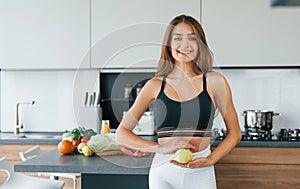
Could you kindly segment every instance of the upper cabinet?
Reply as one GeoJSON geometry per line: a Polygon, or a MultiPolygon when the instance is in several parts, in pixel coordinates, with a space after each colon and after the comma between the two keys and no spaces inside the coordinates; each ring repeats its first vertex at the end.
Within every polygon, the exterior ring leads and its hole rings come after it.
{"type": "Polygon", "coordinates": [[[112,0],[108,1],[92,0],[29,0],[25,1],[19,0],[1,0],[0,5],[0,69],[55,69],[126,68],[156,68],[160,57],[162,41],[167,25],[174,17],[184,13],[202,21],[207,36],[208,42],[215,56],[215,66],[229,67],[268,66],[300,66],[300,57],[297,52],[300,47],[300,27],[298,23],[300,19],[300,7],[272,7],[269,0],[191,0],[187,1],[171,0],[154,0],[150,1],[132,0],[112,0]]]}
{"type": "Polygon", "coordinates": [[[90,63],[89,57],[90,35],[89,0],[25,0],[2,0],[0,7],[0,69],[49,69],[90,68],[90,63]]]}
{"type": "Polygon", "coordinates": [[[143,68],[147,67],[156,69],[160,55],[162,40],[168,23],[176,16],[183,14],[191,15],[200,21],[201,0],[191,0],[187,1],[171,0],[153,0],[149,1],[133,0],[115,0],[105,1],[91,0],[91,64],[93,68],[127,68],[138,67],[143,68]]]}
{"type": "Polygon", "coordinates": [[[215,67],[222,66],[226,67],[235,66],[239,67],[258,66],[300,66],[300,58],[299,54],[300,44],[300,27],[299,23],[300,17],[300,8],[296,7],[270,7],[270,0],[225,0],[221,1],[217,0],[203,0],[203,5],[202,9],[203,17],[203,25],[207,35],[208,42],[215,56],[215,67]]]}

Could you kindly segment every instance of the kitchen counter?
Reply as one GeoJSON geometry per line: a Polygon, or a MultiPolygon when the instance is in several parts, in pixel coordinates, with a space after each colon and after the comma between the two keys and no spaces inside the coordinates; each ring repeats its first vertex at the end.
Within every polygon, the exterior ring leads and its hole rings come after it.
{"type": "MultiPolygon", "coordinates": [[[[79,172],[83,175],[81,177],[82,189],[94,188],[98,186],[102,188],[140,188],[138,189],[148,188],[148,175],[153,156],[149,156],[137,158],[121,154],[105,154],[88,157],[83,156],[76,153],[68,155],[63,155],[58,152],[56,148],[34,158],[14,165],[15,172],[79,172]]],[[[252,145],[267,145],[266,141],[241,141],[237,148],[221,160],[216,166],[217,179],[221,185],[235,182],[236,185],[240,185],[241,180],[228,181],[224,178],[236,178],[239,176],[230,176],[230,174],[243,174],[243,184],[250,172],[260,178],[263,177],[257,174],[255,170],[264,167],[262,173],[264,178],[270,170],[270,165],[276,174],[278,182],[283,182],[284,175],[293,174],[299,170],[298,148],[289,148],[269,147],[265,148],[252,145]],[[241,147],[241,145],[245,145],[249,146],[248,142],[251,142],[251,147],[241,147]],[[266,151],[271,154],[266,157],[266,151]]],[[[213,141],[213,147],[221,141],[213,141]]],[[[287,143],[298,144],[299,142],[286,141],[287,143]]],[[[272,180],[273,173],[267,178],[272,180]]],[[[283,141],[277,142],[280,144],[287,144],[283,141]]],[[[257,183],[263,186],[263,183],[257,183]]],[[[246,188],[244,186],[239,188],[246,188]]],[[[275,142],[269,142],[274,144],[275,142]]]]}
{"type": "Polygon", "coordinates": [[[14,165],[14,170],[17,172],[80,172],[82,181],[82,189],[94,188],[97,186],[104,188],[148,188],[148,174],[153,156],[149,156],[138,158],[136,158],[122,154],[105,156],[96,156],[86,157],[76,153],[68,155],[63,155],[58,152],[57,149],[51,151],[40,155],[27,161],[14,165]]]}
{"type": "MultiPolygon", "coordinates": [[[[82,189],[94,188],[98,186],[102,188],[140,188],[138,189],[148,188],[148,174],[153,156],[149,156],[137,158],[121,154],[101,156],[97,156],[86,157],[76,153],[68,155],[63,155],[58,152],[56,148],[34,158],[14,165],[15,172],[81,172],[81,177],[82,189]]],[[[298,173],[300,168],[299,161],[299,148],[259,148],[237,147],[229,154],[221,160],[215,165],[217,178],[219,187],[230,188],[233,186],[240,188],[248,188],[248,186],[262,186],[258,188],[287,188],[300,182],[296,179],[286,181],[290,178],[286,175],[294,175],[298,173]],[[256,174],[258,170],[260,174],[256,174]],[[266,152],[269,154],[266,157],[266,152]]]]}
{"type": "Polygon", "coordinates": [[[118,174],[141,175],[148,175],[149,170],[152,160],[153,156],[147,156],[139,158],[136,158],[122,154],[108,155],[102,156],[96,155],[88,157],[80,154],[76,153],[65,155],[60,154],[56,148],[50,151],[42,154],[37,157],[39,158],[34,158],[16,165],[15,166],[15,171],[20,172],[77,172],[91,174],[118,174]]]}

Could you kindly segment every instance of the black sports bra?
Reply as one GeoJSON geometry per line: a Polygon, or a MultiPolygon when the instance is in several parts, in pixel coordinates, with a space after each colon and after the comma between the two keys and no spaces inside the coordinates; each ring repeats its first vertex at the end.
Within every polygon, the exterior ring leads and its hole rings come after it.
{"type": "Polygon", "coordinates": [[[179,136],[197,136],[199,137],[210,136],[213,123],[215,109],[214,104],[207,91],[206,86],[206,78],[207,77],[203,76],[203,91],[199,95],[194,98],[190,100],[180,102],[173,100],[166,96],[164,92],[164,88],[166,81],[166,77],[164,77],[162,83],[160,91],[155,101],[153,106],[155,121],[157,128],[157,132],[158,138],[166,137],[179,136]]]}

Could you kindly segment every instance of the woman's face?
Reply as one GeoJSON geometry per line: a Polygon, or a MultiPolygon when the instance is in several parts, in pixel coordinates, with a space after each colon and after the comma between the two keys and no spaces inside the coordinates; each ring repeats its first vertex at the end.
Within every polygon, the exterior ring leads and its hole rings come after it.
{"type": "Polygon", "coordinates": [[[182,63],[187,63],[192,61],[196,58],[198,51],[198,40],[192,27],[188,24],[182,22],[176,25],[171,35],[171,49],[172,55],[175,60],[176,61],[182,63]]]}

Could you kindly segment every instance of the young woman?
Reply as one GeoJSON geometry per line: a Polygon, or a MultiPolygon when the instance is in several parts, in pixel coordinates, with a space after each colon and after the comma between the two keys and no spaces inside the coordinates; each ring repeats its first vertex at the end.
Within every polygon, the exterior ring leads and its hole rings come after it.
{"type": "Polygon", "coordinates": [[[151,189],[186,188],[195,189],[193,188],[210,189],[216,188],[214,168],[214,164],[232,150],[239,142],[241,138],[241,133],[236,111],[232,101],[232,97],[230,87],[223,75],[212,71],[213,56],[207,44],[205,34],[199,22],[192,17],[184,15],[180,15],[171,21],[165,33],[160,60],[156,76],[148,81],[144,86],[138,96],[135,102],[128,112],[123,118],[116,132],[116,138],[117,142],[135,151],[123,151],[130,155],[140,157],[155,152],[155,156],[153,160],[149,175],[149,184],[151,189]],[[140,118],[150,105],[153,107],[157,130],[158,142],[148,141],[134,134],[132,131],[140,118]],[[228,133],[227,137],[211,152],[210,149],[210,136],[215,114],[219,110],[225,122],[228,133]],[[174,160],[175,152],[182,148],[189,148],[193,153],[193,160],[185,164],[181,164],[174,160]]]}

